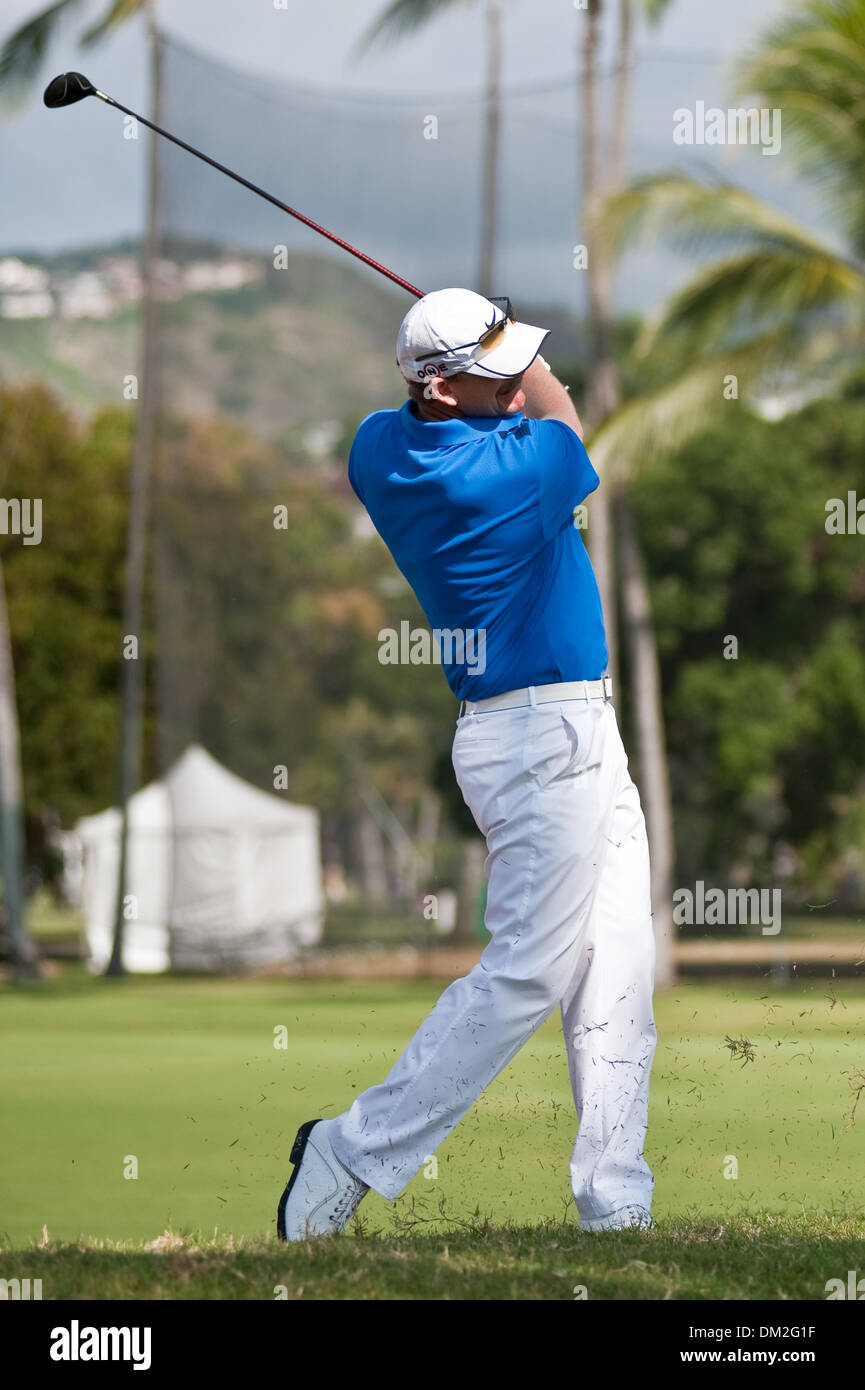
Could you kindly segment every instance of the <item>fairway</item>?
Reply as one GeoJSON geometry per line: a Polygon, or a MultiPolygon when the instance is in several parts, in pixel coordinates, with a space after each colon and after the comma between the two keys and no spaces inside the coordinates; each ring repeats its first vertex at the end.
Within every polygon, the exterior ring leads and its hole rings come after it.
{"type": "MultiPolygon", "coordinates": [[[[167,1229],[206,1238],[255,1238],[272,1233],[276,1202],[287,1175],[290,1141],[302,1120],[339,1113],[360,1089],[382,1078],[440,992],[432,982],[225,981],[151,978],[95,981],[75,967],[49,983],[2,993],[2,1238],[7,1250],[35,1243],[46,1226],[51,1241],[150,1241],[167,1229]]],[[[684,985],[657,1000],[658,1042],[647,1153],[656,1178],[656,1221],[743,1222],[754,1212],[773,1213],[783,1220],[862,1219],[865,1112],[852,1114],[864,1068],[865,988],[857,981],[811,981],[781,989],[752,984],[684,985]],[[724,1041],[729,1037],[752,1045],[734,1057],[724,1041]]],[[[463,1222],[524,1226],[563,1219],[569,1201],[568,1160],[576,1126],[560,1032],[555,1014],[495,1082],[395,1205],[371,1193],[361,1208],[364,1229],[391,1234],[423,1215],[414,1232],[439,1235],[463,1222]]]]}

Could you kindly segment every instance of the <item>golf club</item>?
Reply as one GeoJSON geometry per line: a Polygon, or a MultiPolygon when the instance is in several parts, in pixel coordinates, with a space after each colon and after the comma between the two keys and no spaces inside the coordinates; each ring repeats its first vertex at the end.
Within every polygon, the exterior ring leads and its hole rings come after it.
{"type": "Polygon", "coordinates": [[[335,234],[229,168],[123,105],[110,96],[100,91],[80,72],[69,72],[58,76],[49,83],[43,95],[44,104],[50,108],[69,106],[89,96],[94,96],[128,115],[242,185],[329,240],[416,297],[423,298],[424,292],[335,234]]]}

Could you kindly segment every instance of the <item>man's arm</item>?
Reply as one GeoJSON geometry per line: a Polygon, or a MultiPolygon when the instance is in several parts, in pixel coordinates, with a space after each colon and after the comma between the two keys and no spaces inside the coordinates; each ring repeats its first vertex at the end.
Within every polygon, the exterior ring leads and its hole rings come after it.
{"type": "Polygon", "coordinates": [[[523,375],[522,386],[527,398],[524,412],[528,417],[541,420],[556,419],[570,427],[582,441],[583,430],[577,411],[567,390],[552,373],[542,357],[538,356],[523,375]]]}

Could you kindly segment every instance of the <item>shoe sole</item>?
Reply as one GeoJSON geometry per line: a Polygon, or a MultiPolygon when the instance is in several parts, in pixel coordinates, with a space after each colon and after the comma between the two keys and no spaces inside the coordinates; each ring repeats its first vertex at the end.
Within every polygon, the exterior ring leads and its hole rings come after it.
{"type": "MultiPolygon", "coordinates": [[[[655,1229],[655,1224],[650,1215],[644,1213],[648,1219],[644,1220],[639,1218],[624,1225],[604,1225],[592,1227],[580,1223],[579,1229],[587,1235],[605,1233],[616,1230],[633,1229],[655,1229]]],[[[618,1214],[619,1210],[627,1210],[627,1207],[608,1214],[608,1219],[618,1214]]]]}
{"type": "Polygon", "coordinates": [[[311,1130],[321,1121],[317,1119],[303,1124],[298,1131],[294,1140],[290,1155],[290,1162],[294,1165],[294,1170],[288,1183],[284,1190],[278,1206],[277,1221],[277,1239],[283,1243],[288,1243],[285,1226],[285,1211],[287,1202],[297,1177],[311,1130]]]}

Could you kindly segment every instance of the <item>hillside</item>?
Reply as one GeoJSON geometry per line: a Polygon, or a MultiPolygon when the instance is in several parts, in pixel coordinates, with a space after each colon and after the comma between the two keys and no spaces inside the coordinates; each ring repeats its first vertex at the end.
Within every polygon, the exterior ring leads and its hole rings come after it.
{"type": "MultiPolygon", "coordinates": [[[[342,260],[294,252],[283,271],[253,263],[255,279],[237,288],[191,292],[174,290],[159,307],[159,359],[167,404],[187,415],[227,414],[242,420],[262,436],[302,440],[313,427],[335,436],[374,409],[398,403],[402,395],[394,364],[394,336],[409,298],[342,260]]],[[[0,317],[0,380],[17,381],[37,377],[51,385],[74,412],[83,416],[102,405],[123,403],[124,377],[136,372],[140,302],[127,296],[100,317],[87,316],[86,307],[75,317],[0,317]]],[[[87,277],[98,286],[99,270],[130,248],[95,248],[54,258],[26,257],[56,280],[69,284],[73,274],[87,277]]],[[[554,324],[559,352],[571,356],[576,350],[575,331],[561,313],[520,308],[526,319],[554,324]]],[[[195,247],[198,257],[227,255],[224,249],[195,247]]],[[[218,264],[199,259],[198,267],[218,264]]]]}

